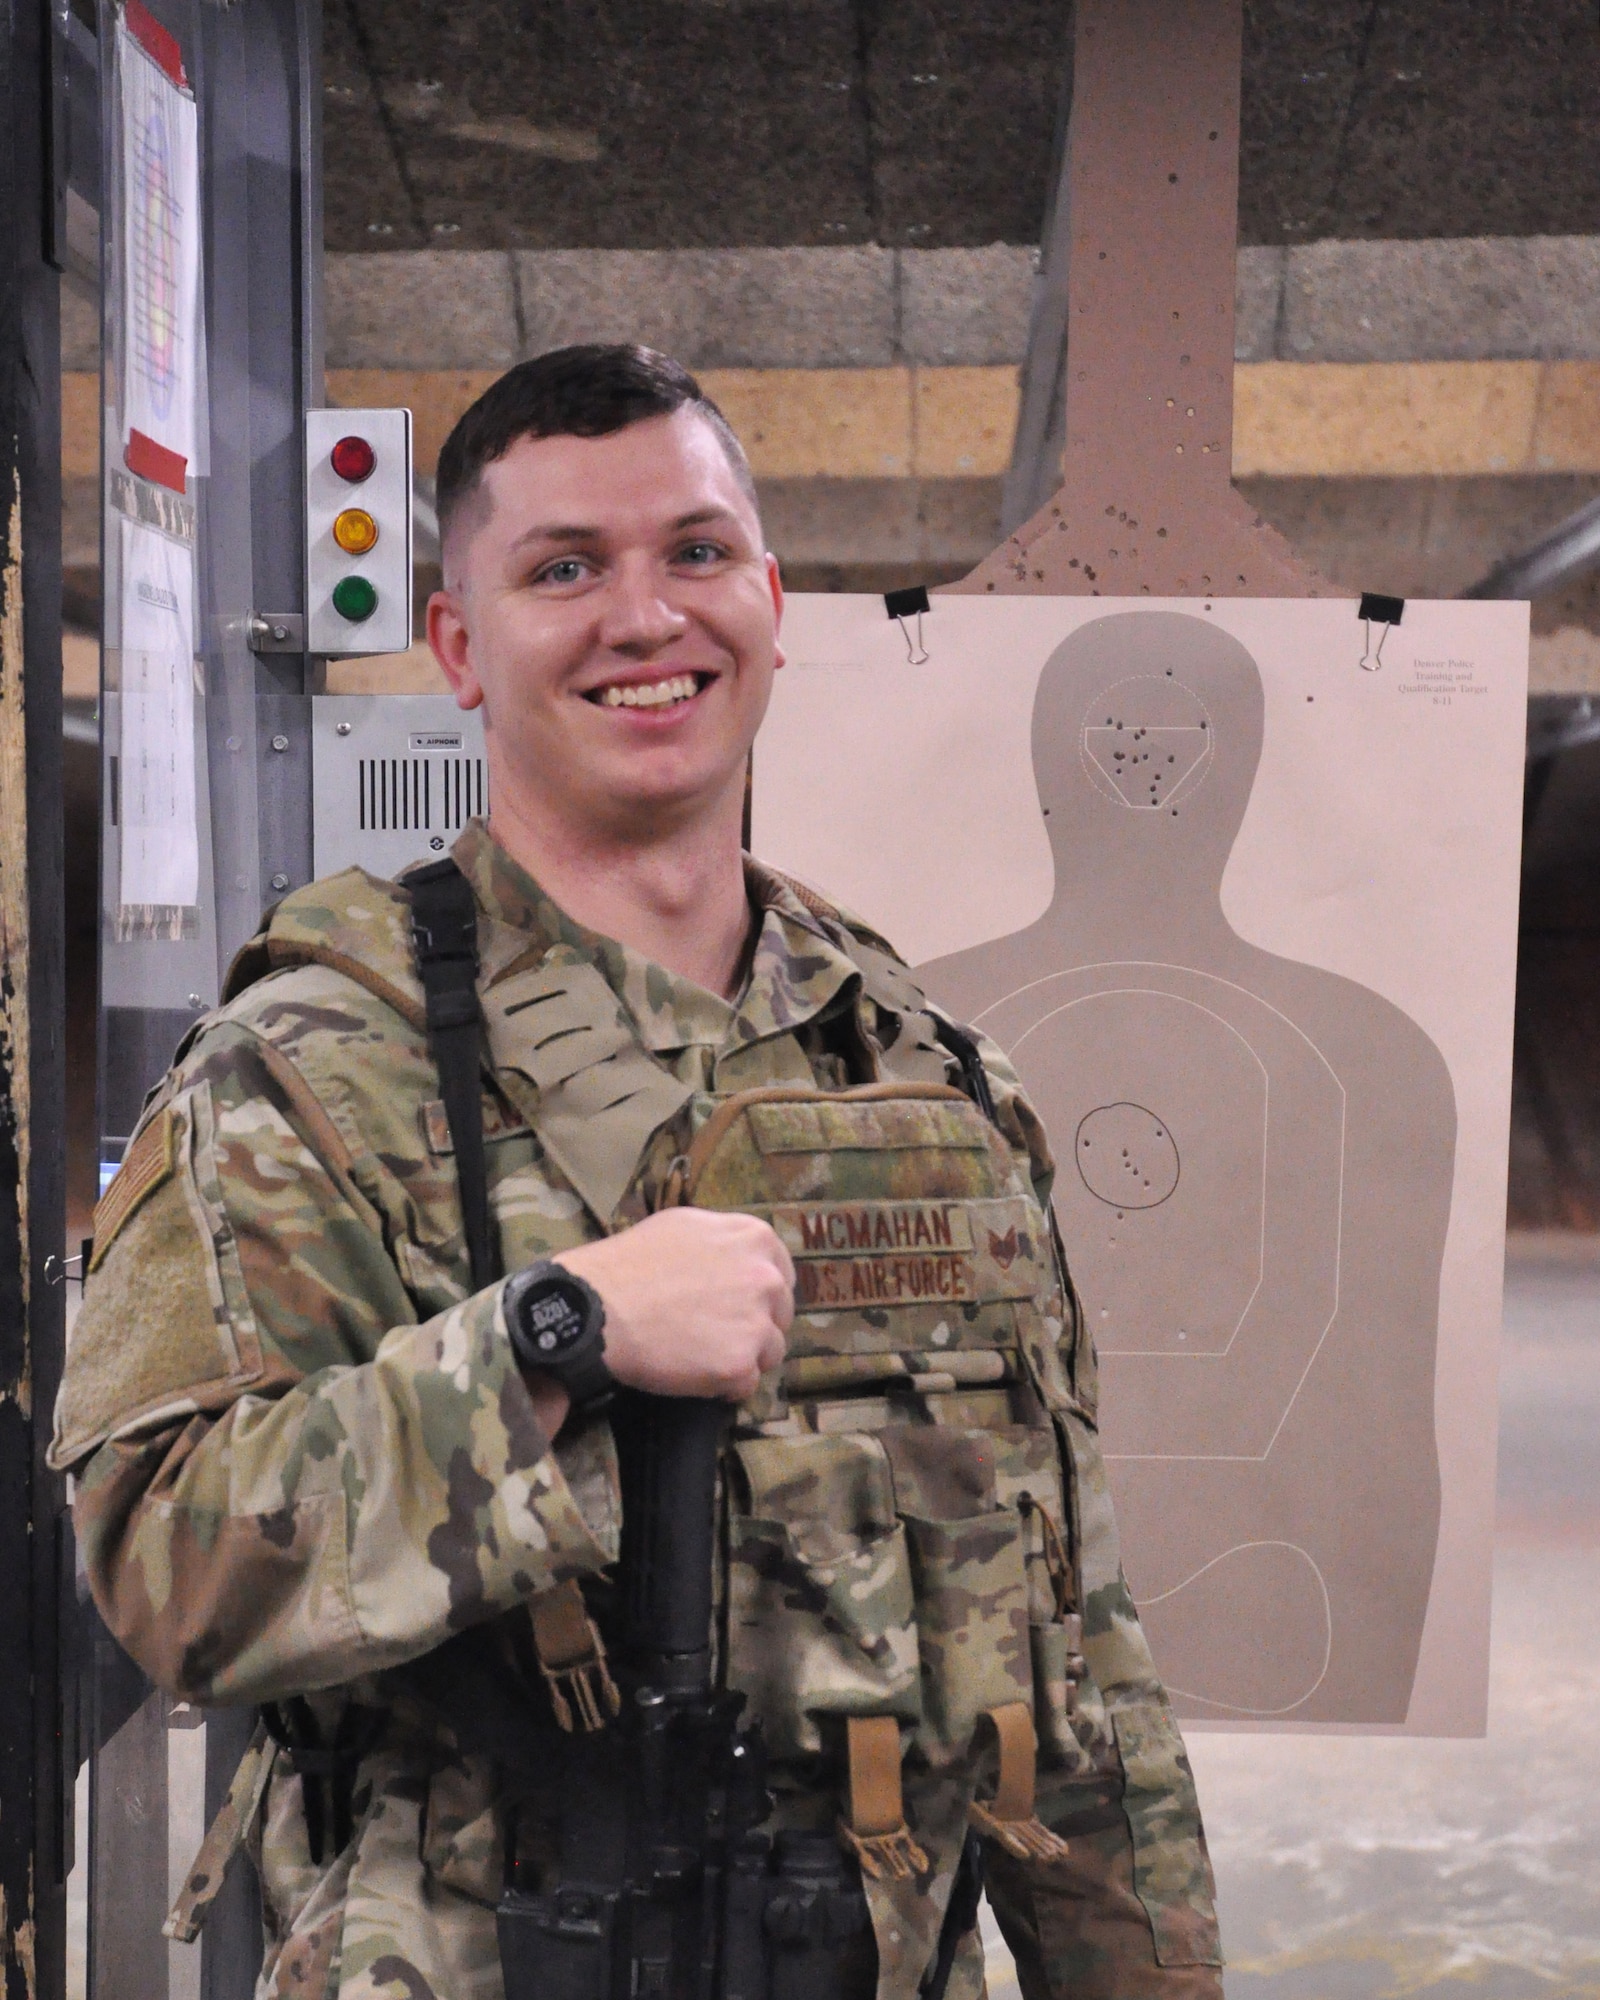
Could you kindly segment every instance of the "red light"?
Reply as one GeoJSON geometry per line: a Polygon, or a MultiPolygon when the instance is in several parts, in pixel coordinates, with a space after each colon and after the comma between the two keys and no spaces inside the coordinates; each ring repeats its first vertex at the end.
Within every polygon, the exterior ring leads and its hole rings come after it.
{"type": "Polygon", "coordinates": [[[376,455],[372,446],[366,439],[357,435],[347,435],[336,442],[331,451],[331,464],[337,475],[348,483],[359,483],[367,479],[375,469],[376,455]]]}

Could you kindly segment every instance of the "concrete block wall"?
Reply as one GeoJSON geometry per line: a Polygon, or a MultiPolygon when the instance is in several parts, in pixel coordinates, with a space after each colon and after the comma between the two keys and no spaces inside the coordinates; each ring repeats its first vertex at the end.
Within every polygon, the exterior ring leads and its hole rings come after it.
{"type": "Polygon", "coordinates": [[[328,256],[325,273],[326,355],[328,368],[489,369],[570,342],[634,340],[663,349],[695,369],[841,369],[965,365],[1016,365],[1025,350],[1035,253],[1006,244],[986,248],[920,251],[874,247],[476,252],[427,251],[328,256]]]}
{"type": "MultiPolygon", "coordinates": [[[[767,528],[795,587],[878,588],[958,576],[998,540],[1000,482],[1009,459],[1037,265],[1030,248],[997,244],[970,249],[818,248],[382,252],[328,256],[325,295],[329,401],[351,405],[404,402],[415,411],[418,465],[426,477],[456,416],[513,361],[576,340],[642,339],[694,367],[744,439],[760,485],[767,528]]],[[[1234,476],[1335,585],[1422,594],[1456,592],[1600,488],[1600,238],[1546,237],[1334,242],[1240,251],[1236,301],[1234,476]]],[[[97,321],[93,306],[69,293],[63,335],[68,569],[87,571],[95,559],[97,321]]],[[[1559,685],[1600,675],[1596,606],[1582,589],[1535,611],[1542,660],[1559,685]]]]}

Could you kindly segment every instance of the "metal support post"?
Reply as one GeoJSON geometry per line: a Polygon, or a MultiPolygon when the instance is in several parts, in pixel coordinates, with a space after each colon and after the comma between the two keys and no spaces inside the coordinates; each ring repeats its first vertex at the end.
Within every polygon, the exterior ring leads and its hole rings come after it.
{"type": "Polygon", "coordinates": [[[1077,0],[1068,118],[1024,375],[1023,417],[1006,500],[1019,508],[1058,485],[1051,447],[1053,407],[1063,411],[1059,488],[954,590],[1108,595],[1314,595],[1318,581],[1230,483],[1242,0],[1077,0]]]}
{"type": "Polygon", "coordinates": [[[59,279],[46,257],[56,226],[48,123],[49,17],[43,6],[15,6],[0,25],[0,1422],[0,1582],[7,1613],[0,1625],[0,1885],[4,1990],[7,2000],[55,2000],[64,1992],[65,1879],[70,1857],[70,1791],[63,1782],[59,1588],[65,1530],[62,1485],[42,1463],[64,1343],[64,1068],[59,357],[59,279]]]}
{"type": "MultiPolygon", "coordinates": [[[[201,329],[195,457],[167,494],[131,478],[114,454],[106,463],[106,659],[100,1103],[102,1174],[114,1168],[149,1090],[198,1014],[216,1002],[231,956],[258,926],[263,908],[312,875],[309,664],[304,654],[303,415],[322,399],[319,9],[315,0],[251,0],[247,6],[144,0],[141,32],[168,50],[171,73],[196,101],[201,329]],[[117,551],[129,504],[163,529],[193,565],[198,886],[191,904],[145,923],[123,904],[117,820],[123,594],[117,551]]],[[[226,1790],[254,1720],[248,1711],[180,1712],[142,1680],[91,1615],[93,1753],[90,1824],[89,2000],[247,2000],[260,1962],[260,1912],[252,1870],[236,1866],[211,1910],[199,1945],[167,1943],[160,1930],[177,1876],[226,1790]]],[[[111,51],[120,12],[115,0],[102,0],[106,437],[117,454],[127,427],[118,400],[137,299],[128,292],[118,214],[141,156],[123,135],[111,51]]]]}

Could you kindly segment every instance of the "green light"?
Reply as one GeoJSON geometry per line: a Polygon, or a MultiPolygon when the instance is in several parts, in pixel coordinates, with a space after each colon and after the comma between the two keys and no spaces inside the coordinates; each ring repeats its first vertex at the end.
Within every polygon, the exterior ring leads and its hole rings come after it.
{"type": "Polygon", "coordinates": [[[372,583],[364,576],[352,575],[341,579],[335,586],[332,593],[332,603],[340,615],[351,622],[360,622],[370,617],[377,607],[378,595],[372,583]]]}

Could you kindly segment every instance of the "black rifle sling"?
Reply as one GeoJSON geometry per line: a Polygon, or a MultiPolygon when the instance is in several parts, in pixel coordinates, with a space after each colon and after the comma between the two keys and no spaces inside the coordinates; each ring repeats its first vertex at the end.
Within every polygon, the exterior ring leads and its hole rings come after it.
{"type": "Polygon", "coordinates": [[[480,1074],[482,1019],[478,997],[477,912],[472,888],[453,859],[447,858],[413,870],[404,879],[412,904],[412,934],[416,968],[425,993],[428,1046],[438,1073],[441,1095],[455,1155],[464,1230],[474,1291],[487,1287],[498,1274],[491,1244],[480,1074]]]}
{"type": "Polygon", "coordinates": [[[936,1039],[956,1059],[965,1091],[985,1118],[992,1124],[998,1125],[997,1110],[977,1042],[971,1031],[935,1013],[931,1017],[936,1039]]]}

